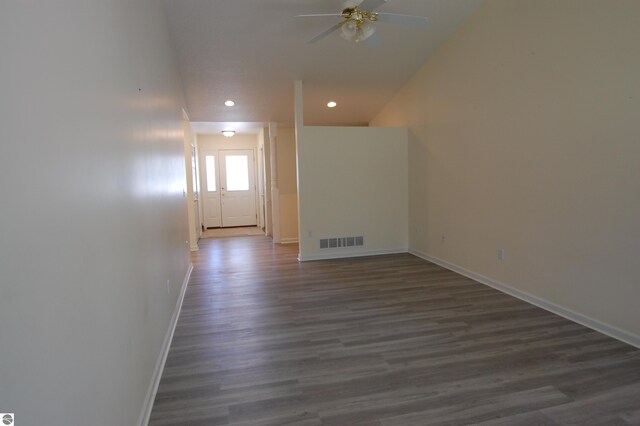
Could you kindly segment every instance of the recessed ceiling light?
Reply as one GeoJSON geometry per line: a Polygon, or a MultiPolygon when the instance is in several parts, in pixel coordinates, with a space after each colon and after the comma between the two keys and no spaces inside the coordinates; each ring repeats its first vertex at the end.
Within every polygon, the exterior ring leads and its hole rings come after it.
{"type": "Polygon", "coordinates": [[[338,104],[334,101],[331,101],[327,103],[327,107],[332,108],[336,107],[337,105],[338,104]]]}
{"type": "Polygon", "coordinates": [[[236,105],[234,104],[236,103],[232,100],[227,100],[226,102],[225,100],[225,105],[229,107],[236,105]]]}
{"type": "Polygon", "coordinates": [[[231,137],[235,135],[235,131],[231,130],[223,130],[222,133],[225,137],[231,137]]]}

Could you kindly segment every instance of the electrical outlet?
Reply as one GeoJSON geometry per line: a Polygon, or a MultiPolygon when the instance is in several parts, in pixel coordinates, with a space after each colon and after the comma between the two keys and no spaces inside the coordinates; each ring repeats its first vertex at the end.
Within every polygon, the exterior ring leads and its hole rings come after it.
{"type": "Polygon", "coordinates": [[[313,233],[312,230],[308,230],[307,233],[307,237],[310,237],[308,238],[312,237],[313,233]]]}
{"type": "Polygon", "coordinates": [[[170,294],[170,280],[167,280],[167,293],[170,294]]]}
{"type": "Polygon", "coordinates": [[[498,250],[498,259],[500,260],[504,260],[505,258],[505,250],[501,248],[501,249],[498,250]]]}
{"type": "Polygon", "coordinates": [[[441,237],[441,242],[444,243],[446,239],[446,235],[444,234],[442,234],[441,237]]]}

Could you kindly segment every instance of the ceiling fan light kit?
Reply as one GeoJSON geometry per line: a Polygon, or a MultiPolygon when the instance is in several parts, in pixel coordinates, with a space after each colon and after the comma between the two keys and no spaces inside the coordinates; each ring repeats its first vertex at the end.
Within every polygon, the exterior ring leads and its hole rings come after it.
{"type": "Polygon", "coordinates": [[[377,15],[374,13],[364,12],[360,10],[356,7],[343,10],[343,15],[346,21],[342,24],[340,36],[349,41],[358,42],[363,41],[372,36],[375,31],[375,26],[371,23],[377,20],[377,15]]]}
{"type": "Polygon", "coordinates": [[[387,0],[366,0],[360,1],[349,0],[344,5],[341,14],[324,14],[298,15],[298,17],[339,17],[344,19],[313,38],[306,43],[310,44],[314,43],[324,38],[334,32],[340,30],[340,34],[344,39],[357,43],[369,39],[375,32],[376,28],[374,23],[378,21],[385,22],[393,22],[410,25],[425,26],[427,22],[426,18],[420,16],[378,12],[373,12],[373,10],[387,3],[387,0]]]}

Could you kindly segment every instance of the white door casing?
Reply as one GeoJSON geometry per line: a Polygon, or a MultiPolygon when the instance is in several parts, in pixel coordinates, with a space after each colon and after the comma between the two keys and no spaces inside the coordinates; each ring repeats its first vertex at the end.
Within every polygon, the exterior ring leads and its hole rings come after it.
{"type": "Polygon", "coordinates": [[[241,150],[201,150],[201,198],[203,205],[203,221],[205,228],[243,226],[253,226],[257,224],[257,199],[254,152],[251,148],[241,150]]]}
{"type": "Polygon", "coordinates": [[[221,214],[223,227],[240,226],[255,226],[257,222],[256,195],[254,150],[219,150],[221,214]]]}

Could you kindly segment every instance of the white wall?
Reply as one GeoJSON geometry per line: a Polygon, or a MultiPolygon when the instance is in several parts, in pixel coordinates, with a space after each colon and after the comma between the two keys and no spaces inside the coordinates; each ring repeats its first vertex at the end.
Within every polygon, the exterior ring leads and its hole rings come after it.
{"type": "Polygon", "coordinates": [[[17,425],[133,425],[138,422],[189,265],[183,144],[180,86],[170,47],[162,4],[154,0],[124,1],[60,0],[52,3],[33,0],[8,0],[0,2],[0,85],[0,190],[3,196],[0,217],[0,409],[15,412],[17,425]]]}
{"type": "Polygon", "coordinates": [[[264,128],[261,132],[258,133],[258,144],[263,147],[264,162],[263,165],[264,176],[260,175],[260,179],[264,179],[263,184],[264,188],[264,202],[265,224],[264,228],[266,236],[273,236],[272,198],[271,197],[271,181],[270,152],[268,128],[264,128]]]}
{"type": "Polygon", "coordinates": [[[265,190],[264,145],[263,133],[261,130],[257,135],[256,165],[258,197],[258,226],[264,230],[266,228],[265,219],[265,209],[264,207],[266,203],[265,198],[265,190]]]}
{"type": "Polygon", "coordinates": [[[195,194],[198,189],[195,175],[198,169],[194,163],[194,151],[197,159],[197,141],[192,131],[190,123],[187,118],[183,118],[184,146],[185,165],[186,175],[187,207],[190,251],[199,251],[198,241],[201,233],[201,225],[198,220],[200,216],[197,211],[199,208],[195,194]]]}
{"type": "Polygon", "coordinates": [[[256,151],[259,142],[257,134],[237,134],[231,138],[218,134],[197,134],[198,145],[201,150],[212,149],[251,149],[256,151]]]}
{"type": "Polygon", "coordinates": [[[279,209],[280,239],[282,243],[292,243],[298,241],[298,207],[296,165],[296,147],[294,129],[279,127],[277,135],[277,168],[279,199],[279,209]]]}
{"type": "Polygon", "coordinates": [[[408,246],[407,133],[406,129],[354,127],[315,127],[306,126],[297,128],[300,243],[300,260],[306,260],[335,257],[345,257],[406,251],[408,246]],[[364,235],[364,246],[339,249],[319,249],[319,238],[344,237],[364,235]]]}
{"type": "Polygon", "coordinates": [[[636,265],[640,250],[640,97],[640,57],[638,53],[640,1],[562,0],[489,0],[422,68],[371,124],[410,127],[409,165],[410,249],[478,275],[563,313],[640,345],[640,289],[636,265]],[[497,256],[500,247],[507,252],[503,262],[497,256]]]}

